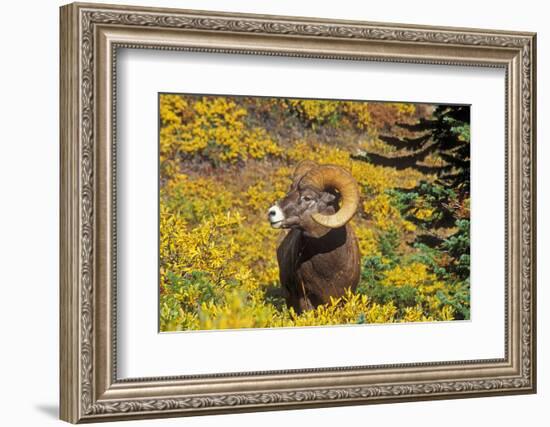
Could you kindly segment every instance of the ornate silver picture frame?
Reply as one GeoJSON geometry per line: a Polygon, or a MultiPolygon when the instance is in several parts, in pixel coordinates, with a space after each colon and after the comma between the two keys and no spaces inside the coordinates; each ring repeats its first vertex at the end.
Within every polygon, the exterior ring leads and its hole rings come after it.
{"type": "Polygon", "coordinates": [[[61,153],[60,258],[60,418],[71,423],[299,408],[528,393],[536,392],[536,194],[535,147],[536,37],[533,33],[417,26],[274,16],[251,15],[76,3],[61,7],[60,118],[61,153]],[[143,49],[272,56],[454,66],[495,67],[505,71],[505,86],[501,94],[505,101],[505,189],[505,281],[502,285],[505,303],[503,358],[428,362],[299,369],[122,379],[118,377],[117,347],[121,338],[117,336],[116,131],[116,62],[119,49],[143,49]]]}

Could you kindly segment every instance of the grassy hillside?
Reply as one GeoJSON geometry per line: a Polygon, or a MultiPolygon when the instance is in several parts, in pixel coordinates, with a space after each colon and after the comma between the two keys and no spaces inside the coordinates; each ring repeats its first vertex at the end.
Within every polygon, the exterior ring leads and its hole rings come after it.
{"type": "MultiPolygon", "coordinates": [[[[365,323],[407,322],[461,319],[469,318],[469,198],[458,198],[452,190],[439,185],[435,174],[425,173],[413,167],[402,169],[377,165],[366,156],[351,157],[363,153],[374,153],[395,158],[407,152],[407,147],[396,148],[382,141],[381,136],[406,137],[415,133],[395,124],[400,123],[413,125],[434,115],[434,107],[426,105],[238,97],[207,97],[164,94],[160,96],[160,309],[162,331],[365,323]],[[304,158],[344,166],[350,170],[361,187],[362,204],[352,223],[359,240],[362,257],[362,279],[356,292],[299,315],[286,308],[280,292],[275,251],[282,233],[270,227],[266,217],[267,208],[286,194],[294,166],[304,158]],[[451,223],[439,228],[436,221],[441,209],[441,194],[453,202],[451,223]],[[438,239],[436,244],[426,244],[426,234],[438,239]]],[[[444,161],[436,152],[424,159],[427,165],[442,165],[444,161]]],[[[460,138],[470,138],[462,128],[460,138]]]]}

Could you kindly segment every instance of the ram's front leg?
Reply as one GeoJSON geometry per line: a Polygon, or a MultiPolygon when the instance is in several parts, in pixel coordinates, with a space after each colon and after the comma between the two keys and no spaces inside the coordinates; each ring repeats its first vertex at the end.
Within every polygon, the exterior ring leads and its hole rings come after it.
{"type": "Polygon", "coordinates": [[[305,296],[300,296],[298,300],[298,304],[300,308],[300,312],[311,310],[315,308],[313,304],[306,294],[305,296]]]}

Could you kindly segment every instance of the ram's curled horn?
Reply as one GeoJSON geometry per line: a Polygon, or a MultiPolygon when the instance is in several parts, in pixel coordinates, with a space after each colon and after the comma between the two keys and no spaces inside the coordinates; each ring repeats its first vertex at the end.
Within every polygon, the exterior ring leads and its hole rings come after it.
{"type": "Polygon", "coordinates": [[[311,160],[303,160],[299,162],[295,168],[293,175],[293,179],[295,182],[299,180],[310,171],[313,169],[317,168],[319,165],[315,162],[311,160]]]}
{"type": "Polygon", "coordinates": [[[333,189],[337,190],[340,194],[341,198],[341,207],[337,212],[331,215],[327,215],[318,213],[313,214],[312,217],[318,224],[331,228],[339,228],[346,224],[353,216],[358,208],[360,197],[357,183],[350,173],[341,167],[334,165],[322,165],[309,171],[302,180],[322,191],[333,189]]]}

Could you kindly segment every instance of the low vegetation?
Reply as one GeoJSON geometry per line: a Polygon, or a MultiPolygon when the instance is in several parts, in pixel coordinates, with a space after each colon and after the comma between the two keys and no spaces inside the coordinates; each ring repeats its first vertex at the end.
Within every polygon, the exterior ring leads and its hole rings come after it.
{"type": "Polygon", "coordinates": [[[469,119],[457,113],[461,107],[441,107],[418,104],[355,102],[242,97],[207,97],[164,94],[160,96],[160,321],[161,331],[429,321],[469,319],[469,150],[469,119]],[[352,223],[358,237],[362,259],[362,278],[356,291],[299,315],[286,307],[280,291],[275,251],[282,232],[270,228],[266,215],[267,208],[286,193],[294,166],[303,159],[340,165],[349,169],[360,185],[362,204],[352,223]],[[412,155],[416,158],[401,168],[412,155]]]}

